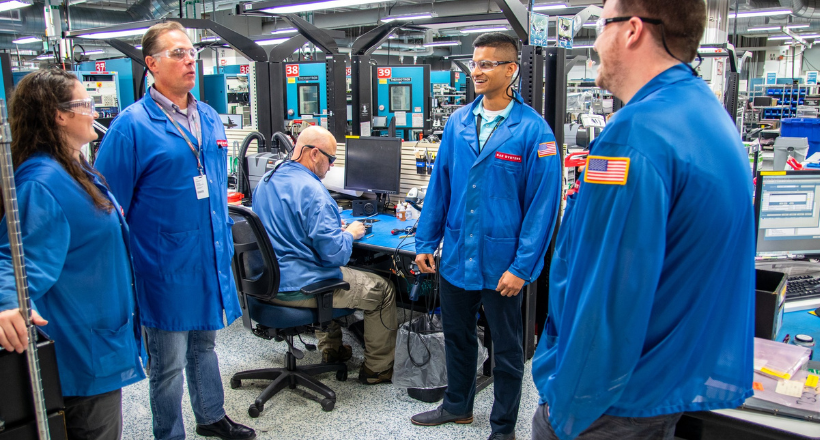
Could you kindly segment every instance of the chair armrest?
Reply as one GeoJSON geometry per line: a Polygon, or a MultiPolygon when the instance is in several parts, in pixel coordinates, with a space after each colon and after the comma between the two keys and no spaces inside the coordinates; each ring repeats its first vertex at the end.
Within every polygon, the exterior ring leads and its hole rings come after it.
{"type": "Polygon", "coordinates": [[[304,295],[315,297],[317,304],[317,310],[319,322],[323,327],[332,321],[333,311],[333,291],[337,289],[349,290],[350,286],[349,283],[341,279],[331,279],[317,282],[304,287],[299,291],[304,295]]]}

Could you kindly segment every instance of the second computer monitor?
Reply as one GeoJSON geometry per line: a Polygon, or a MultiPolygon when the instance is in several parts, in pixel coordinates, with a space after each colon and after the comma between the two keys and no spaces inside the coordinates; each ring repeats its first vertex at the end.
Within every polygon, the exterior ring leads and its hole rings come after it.
{"type": "Polygon", "coordinates": [[[757,179],[755,207],[757,228],[757,256],[820,255],[820,171],[790,171],[788,172],[759,172],[757,179]]]}
{"type": "Polygon", "coordinates": [[[350,137],[346,139],[344,171],[345,189],[349,190],[366,191],[385,194],[398,194],[400,190],[401,158],[401,139],[384,137],[350,137]]]}

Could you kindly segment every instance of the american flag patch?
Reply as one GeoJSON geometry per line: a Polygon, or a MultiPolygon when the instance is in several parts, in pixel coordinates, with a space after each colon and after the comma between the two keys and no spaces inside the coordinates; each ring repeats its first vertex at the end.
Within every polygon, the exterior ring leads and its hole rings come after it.
{"type": "Polygon", "coordinates": [[[627,181],[630,159],[627,157],[615,157],[589,156],[586,169],[584,173],[584,182],[589,183],[620,185],[625,185],[627,181]]]}
{"type": "Polygon", "coordinates": [[[551,156],[556,154],[556,142],[551,142],[539,143],[538,153],[538,157],[544,157],[551,156]]]}

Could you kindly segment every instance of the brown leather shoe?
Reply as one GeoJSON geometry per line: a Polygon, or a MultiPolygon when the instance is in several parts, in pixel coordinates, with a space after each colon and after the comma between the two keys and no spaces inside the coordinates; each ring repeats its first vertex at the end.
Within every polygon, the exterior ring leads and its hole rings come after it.
{"type": "Polygon", "coordinates": [[[349,345],[342,345],[338,350],[329,348],[322,351],[322,363],[342,363],[346,362],[352,358],[352,347],[349,345]]]}
{"type": "Polygon", "coordinates": [[[373,385],[381,383],[388,383],[392,381],[393,367],[385,371],[381,372],[374,372],[365,366],[363,365],[360,370],[358,379],[360,383],[367,385],[373,385]]]}

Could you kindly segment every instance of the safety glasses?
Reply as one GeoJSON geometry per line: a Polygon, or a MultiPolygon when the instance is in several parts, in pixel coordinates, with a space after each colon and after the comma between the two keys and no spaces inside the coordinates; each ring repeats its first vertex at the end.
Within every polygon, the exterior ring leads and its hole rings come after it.
{"type": "Polygon", "coordinates": [[[491,71],[496,67],[500,65],[506,64],[515,63],[515,61],[493,61],[485,60],[477,61],[471,60],[466,63],[471,72],[477,67],[482,71],[491,71]]]}
{"type": "Polygon", "coordinates": [[[58,108],[59,108],[65,111],[69,111],[78,114],[89,116],[93,116],[95,112],[95,106],[94,102],[92,98],[82,99],[69,101],[58,104],[58,108]]]}
{"type": "Polygon", "coordinates": [[[319,148],[315,146],[311,145],[303,145],[303,147],[308,148],[315,148],[325,156],[328,158],[330,164],[332,165],[335,161],[336,160],[336,156],[328,154],[319,148]]]}
{"type": "Polygon", "coordinates": [[[604,18],[599,18],[596,22],[595,28],[596,30],[596,36],[600,36],[603,32],[605,28],[608,24],[627,21],[634,17],[635,17],[646,23],[658,25],[662,24],[662,21],[659,19],[655,19],[636,16],[620,16],[622,17],[604,18]]]}
{"type": "Polygon", "coordinates": [[[189,57],[195,60],[198,52],[195,48],[186,49],[180,48],[168,50],[157,53],[151,56],[155,58],[164,57],[177,61],[181,61],[189,57]]]}

